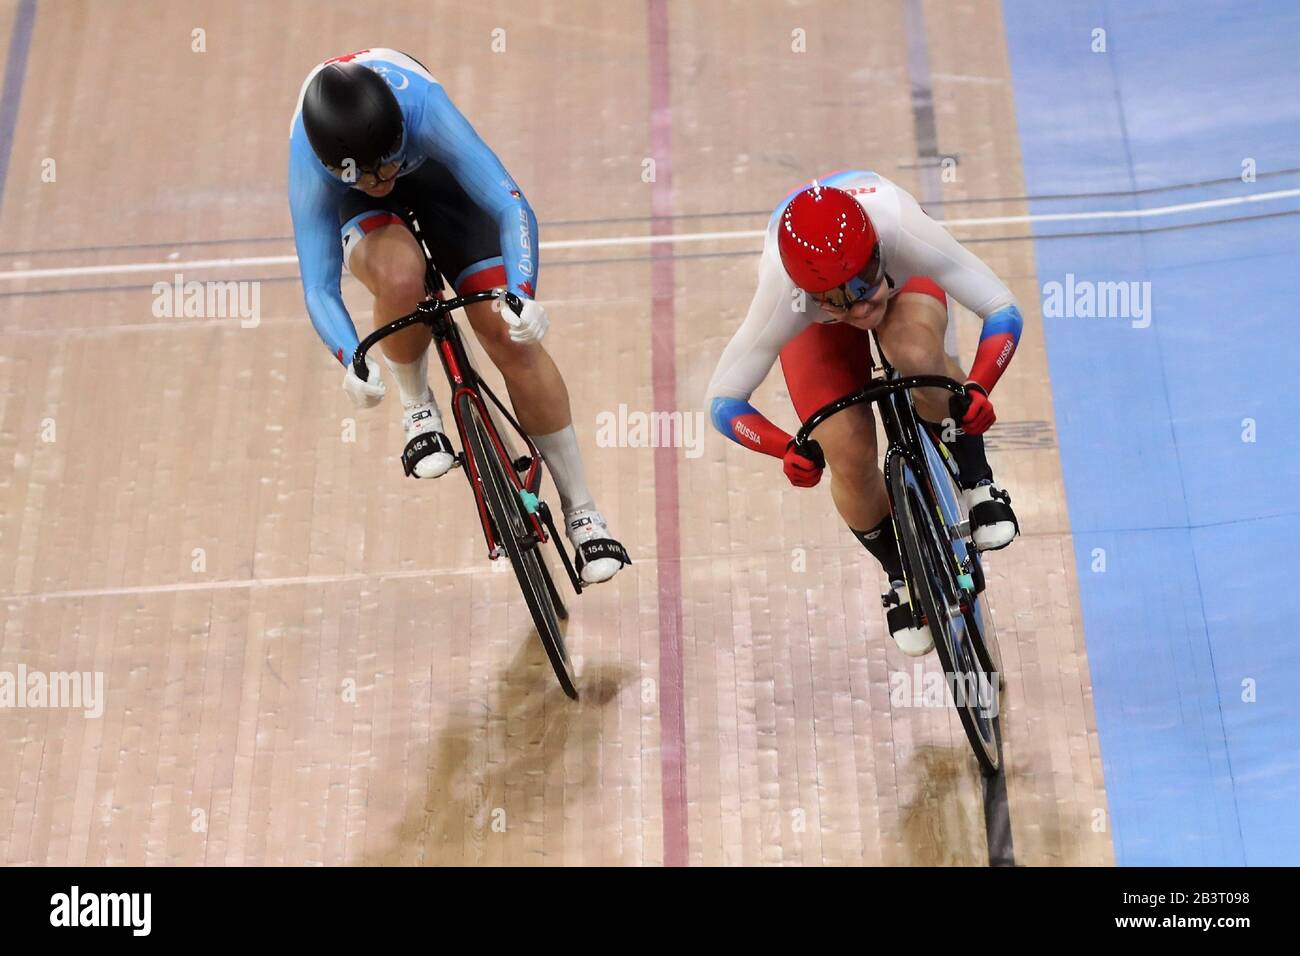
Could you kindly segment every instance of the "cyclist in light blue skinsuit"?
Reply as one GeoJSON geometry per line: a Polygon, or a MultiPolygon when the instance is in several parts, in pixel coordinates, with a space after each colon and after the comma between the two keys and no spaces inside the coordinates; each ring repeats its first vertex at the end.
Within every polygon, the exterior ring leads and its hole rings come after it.
{"type": "MultiPolygon", "coordinates": [[[[459,295],[505,287],[524,300],[519,316],[488,301],[465,309],[482,347],[503,375],[518,420],[541,453],[558,489],[567,532],[578,553],[582,578],[591,583],[610,579],[626,562],[626,552],[613,538],[587,487],[563,377],[540,342],[550,325],[545,310],[535,299],[538,269],[537,221],[520,188],[429,72],[412,57],[391,49],[370,49],[326,61],[313,69],[302,86],[290,129],[289,199],[308,313],[317,332],[336,359],[346,366],[344,389],[359,407],[373,407],[387,392],[377,363],[371,363],[367,381],[358,378],[350,365],[359,337],[342,299],[339,283],[344,266],[373,293],[375,328],[408,314],[426,297],[424,255],[402,216],[414,214],[437,268],[459,295]]],[[[412,477],[437,477],[452,467],[451,447],[427,379],[429,328],[417,324],[384,339],[380,346],[400,392],[408,448],[402,462],[412,477]]]]}

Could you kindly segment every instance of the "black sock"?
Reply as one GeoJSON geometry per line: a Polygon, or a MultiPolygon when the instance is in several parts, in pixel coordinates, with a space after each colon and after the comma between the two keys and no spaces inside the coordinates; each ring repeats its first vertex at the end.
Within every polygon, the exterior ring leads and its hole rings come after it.
{"type": "Polygon", "coordinates": [[[954,441],[945,443],[957,463],[960,477],[960,484],[963,489],[975,488],[981,481],[992,479],[992,472],[986,458],[983,437],[960,432],[954,441]]]}
{"type": "Polygon", "coordinates": [[[881,565],[890,581],[901,581],[903,577],[902,561],[899,553],[893,521],[891,515],[887,516],[872,529],[865,531],[850,529],[856,538],[881,565]]]}

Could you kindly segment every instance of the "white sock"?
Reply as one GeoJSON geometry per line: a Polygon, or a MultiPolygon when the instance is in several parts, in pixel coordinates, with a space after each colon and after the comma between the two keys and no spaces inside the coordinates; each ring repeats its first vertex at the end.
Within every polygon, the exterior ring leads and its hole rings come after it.
{"type": "Polygon", "coordinates": [[[560,497],[562,510],[566,516],[580,510],[595,509],[595,503],[586,484],[585,475],[574,427],[570,425],[548,435],[529,435],[550,470],[560,497]]]}
{"type": "Polygon", "coordinates": [[[397,383],[402,404],[407,405],[428,401],[431,396],[427,378],[428,362],[428,354],[427,349],[414,363],[400,363],[385,355],[385,360],[392,372],[397,383]]]}

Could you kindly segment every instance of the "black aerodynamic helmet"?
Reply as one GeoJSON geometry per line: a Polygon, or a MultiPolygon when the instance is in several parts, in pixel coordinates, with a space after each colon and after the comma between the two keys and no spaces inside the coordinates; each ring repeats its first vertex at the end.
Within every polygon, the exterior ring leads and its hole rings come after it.
{"type": "Polygon", "coordinates": [[[305,130],[311,146],[322,163],[333,169],[343,169],[350,158],[358,170],[370,172],[379,167],[380,161],[399,150],[403,133],[402,112],[393,92],[383,77],[363,65],[353,62],[335,62],[324,65],[310,81],[303,97],[302,116],[305,130]]]}

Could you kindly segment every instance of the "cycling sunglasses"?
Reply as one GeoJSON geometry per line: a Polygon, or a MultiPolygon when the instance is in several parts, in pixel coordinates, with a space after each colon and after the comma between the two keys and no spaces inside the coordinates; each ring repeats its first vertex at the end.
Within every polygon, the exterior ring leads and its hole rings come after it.
{"type": "Polygon", "coordinates": [[[858,302],[872,298],[885,280],[885,270],[879,242],[877,242],[870,258],[860,271],[841,285],[814,295],[815,300],[837,308],[846,309],[858,302]]]}
{"type": "MultiPolygon", "coordinates": [[[[404,134],[393,145],[391,149],[373,166],[355,168],[356,178],[350,185],[360,185],[366,177],[372,181],[365,185],[379,185],[397,178],[407,166],[407,161],[404,155],[405,138],[404,134]],[[381,171],[390,166],[396,167],[390,175],[381,175],[381,171]]],[[[346,170],[326,163],[327,168],[337,177],[346,181],[346,170]]]]}

